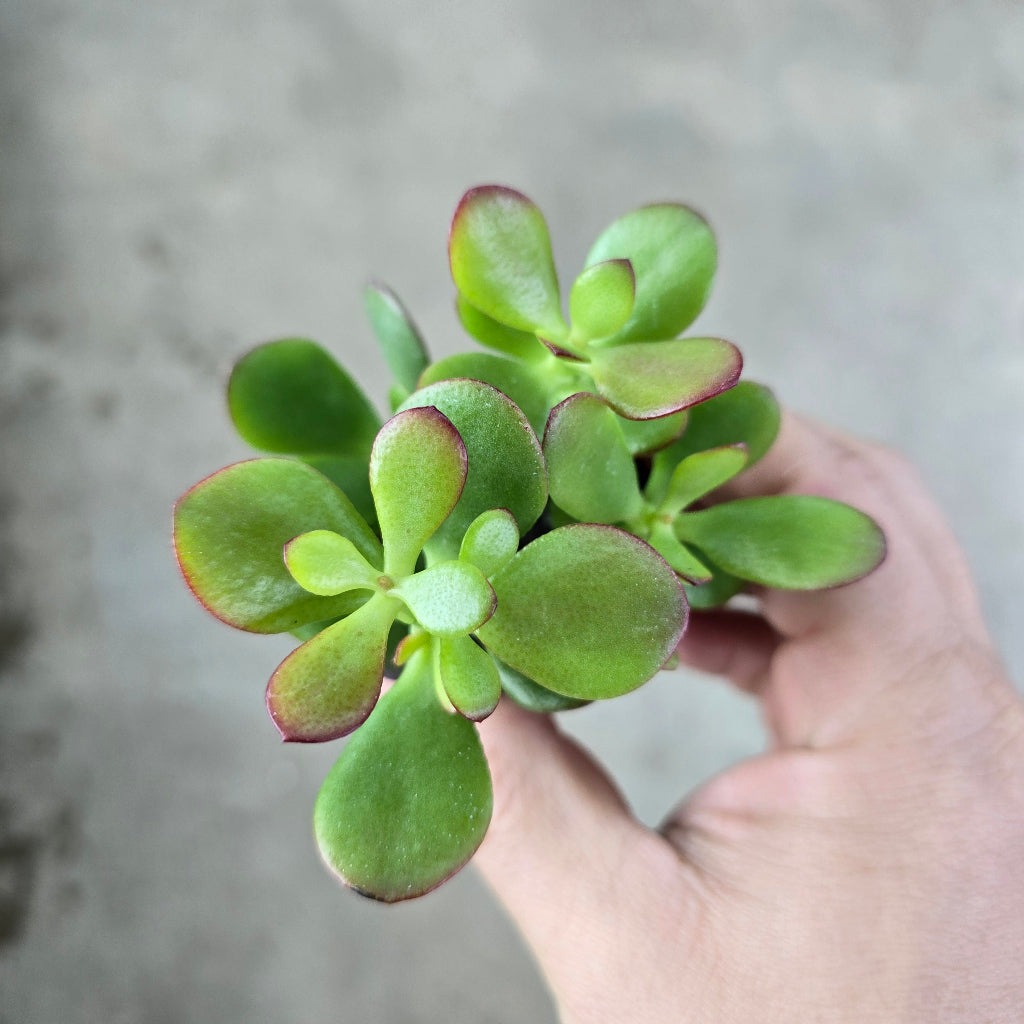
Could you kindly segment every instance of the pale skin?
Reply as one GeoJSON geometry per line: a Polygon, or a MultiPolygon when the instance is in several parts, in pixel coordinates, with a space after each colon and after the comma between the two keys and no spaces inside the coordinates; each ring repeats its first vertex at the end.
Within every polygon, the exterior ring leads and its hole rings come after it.
{"type": "Polygon", "coordinates": [[[1008,681],[988,636],[968,569],[952,535],[911,468],[896,454],[787,415],[776,445],[764,460],[723,489],[722,498],[777,493],[819,494],[848,502],[871,514],[885,529],[889,554],[880,569],[863,580],[825,593],[760,592],[760,614],[726,611],[694,615],[679,652],[684,663],[732,681],[760,701],[771,740],[769,752],[731,768],[686,799],[657,832],[636,821],[604,770],[550,720],[505,703],[481,728],[495,786],[495,818],[475,862],[516,922],[547,979],[564,1024],[695,1022],[702,1024],[1009,1024],[1024,1021],[1024,705],[1008,681]]]}

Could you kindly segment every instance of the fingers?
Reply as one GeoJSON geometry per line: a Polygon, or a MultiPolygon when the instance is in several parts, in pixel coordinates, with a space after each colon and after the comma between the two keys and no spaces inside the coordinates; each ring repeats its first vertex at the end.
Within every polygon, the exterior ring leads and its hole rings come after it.
{"type": "Polygon", "coordinates": [[[491,769],[495,796],[494,814],[488,834],[474,861],[521,929],[560,1000],[600,984],[601,950],[612,952],[627,921],[645,918],[653,893],[663,888],[651,882],[650,861],[663,862],[665,879],[678,876],[678,859],[659,838],[635,820],[607,775],[576,743],[561,734],[551,719],[528,713],[505,700],[494,714],[481,725],[480,732],[491,769]]]}
{"type": "Polygon", "coordinates": [[[681,662],[699,671],[727,678],[741,689],[756,695],[760,693],[768,681],[773,657],[781,641],[779,635],[760,615],[724,609],[716,611],[695,612],[691,615],[686,633],[678,648],[681,662]]]}
{"type": "Polygon", "coordinates": [[[842,497],[856,490],[863,472],[862,466],[851,476],[848,471],[852,465],[862,463],[872,446],[840,431],[783,409],[778,436],[769,451],[759,462],[720,488],[716,496],[724,500],[763,495],[791,493],[812,493],[847,501],[852,497],[842,497]]]}

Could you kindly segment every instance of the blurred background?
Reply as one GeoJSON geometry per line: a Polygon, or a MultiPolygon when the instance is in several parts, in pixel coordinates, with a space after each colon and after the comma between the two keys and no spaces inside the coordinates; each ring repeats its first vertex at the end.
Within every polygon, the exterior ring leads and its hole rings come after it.
{"type": "MultiPolygon", "coordinates": [[[[563,279],[570,282],[599,229],[644,202],[680,198],[706,212],[720,237],[720,275],[698,328],[738,342],[750,377],[770,384],[786,404],[906,451],[934,489],[976,569],[989,621],[1016,680],[1024,676],[1024,5],[1006,0],[809,0],[645,2],[257,0],[0,0],[0,983],[2,1024],[216,1022],[552,1022],[555,1016],[534,965],[472,868],[426,900],[388,909],[341,890],[320,866],[309,829],[312,801],[335,750],[282,747],[262,705],[265,682],[290,642],[238,634],[203,613],[177,577],[169,540],[171,502],[202,475],[249,454],[227,423],[223,381],[234,356],[273,336],[305,334],[332,348],[383,407],[386,377],[361,313],[360,285],[372,274],[392,284],[412,311],[437,356],[470,347],[454,320],[445,246],[448,218],[465,187],[495,181],[525,190],[547,214],[563,279]]],[[[688,788],[763,744],[756,708],[712,679],[670,672],[630,697],[562,717],[613,768],[640,815],[655,823],[688,788]]]]}

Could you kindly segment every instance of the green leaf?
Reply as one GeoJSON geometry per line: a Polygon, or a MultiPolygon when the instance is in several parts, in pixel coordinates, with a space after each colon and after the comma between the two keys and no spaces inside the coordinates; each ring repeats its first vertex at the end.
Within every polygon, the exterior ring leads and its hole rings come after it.
{"type": "Polygon", "coordinates": [[[495,614],[477,633],[495,656],[551,691],[580,699],[608,698],[628,692],[654,676],[677,645],[685,626],[687,609],[679,578],[653,549],[632,535],[608,526],[577,524],[556,529],[527,545],[491,580],[499,602],[495,614]]]}
{"type": "Polygon", "coordinates": [[[630,319],[616,337],[617,341],[650,341],[675,337],[695,319],[707,300],[716,268],[717,252],[714,237],[706,222],[693,210],[678,204],[658,204],[635,210],[614,222],[598,238],[587,257],[588,267],[612,259],[627,259],[631,262],[636,281],[635,302],[630,319]]]}
{"type": "Polygon", "coordinates": [[[227,467],[196,485],[177,502],[174,515],[174,541],[177,557],[187,584],[201,603],[218,618],[238,628],[261,633],[285,632],[303,624],[343,615],[362,602],[362,596],[317,597],[302,589],[289,574],[283,558],[284,545],[298,534],[326,528],[349,538],[368,561],[379,565],[382,555],[380,543],[343,493],[312,468],[296,460],[254,459],[227,467]]]}
{"type": "Polygon", "coordinates": [[[713,575],[709,582],[698,585],[684,585],[690,608],[703,610],[720,607],[725,604],[734,596],[743,590],[745,582],[713,564],[705,556],[703,560],[713,575]]]}
{"type": "Polygon", "coordinates": [[[530,366],[519,361],[485,353],[473,352],[457,354],[441,360],[427,368],[420,379],[419,386],[424,387],[444,380],[469,379],[481,381],[496,388],[512,400],[524,413],[535,433],[542,433],[551,407],[546,383],[539,373],[530,366]]]}
{"type": "Polygon", "coordinates": [[[660,505],[660,512],[666,516],[675,516],[682,510],[731,479],[744,469],[747,463],[747,450],[743,444],[702,451],[689,456],[677,465],[669,482],[666,495],[660,505]]]}
{"type": "Polygon", "coordinates": [[[418,649],[429,648],[431,641],[431,635],[425,631],[417,629],[407,633],[397,646],[394,657],[394,661],[397,666],[403,666],[418,649]]]}
{"type": "Polygon", "coordinates": [[[422,627],[434,635],[445,637],[464,636],[475,630],[492,615],[495,605],[495,597],[491,586],[478,568],[468,562],[455,560],[436,564],[401,581],[389,593],[401,597],[422,627]]]}
{"type": "Polygon", "coordinates": [[[592,395],[581,393],[568,398],[552,410],[544,436],[543,451],[547,466],[551,499],[574,518],[584,522],[613,523],[632,518],[640,512],[642,503],[635,467],[618,425],[619,419],[604,402],[592,395]]]}
{"type": "Polygon", "coordinates": [[[355,456],[308,456],[302,460],[324,475],[342,490],[365,521],[372,527],[377,527],[377,514],[369,484],[369,451],[355,456]]]}
{"type": "Polygon", "coordinates": [[[518,330],[538,333],[557,341],[568,332],[561,311],[558,285],[547,227],[540,211],[527,197],[511,189],[499,186],[482,186],[468,191],[458,205],[450,228],[449,251],[452,276],[457,288],[471,305],[500,323],[518,330]]]}
{"type": "Polygon", "coordinates": [[[688,414],[685,410],[677,413],[651,420],[633,420],[618,416],[618,423],[628,449],[634,457],[656,452],[675,441],[686,427],[688,414]]]}
{"type": "Polygon", "coordinates": [[[628,259],[613,259],[590,266],[579,275],[573,285],[570,295],[569,305],[573,336],[585,340],[601,339],[616,334],[628,321],[634,305],[636,283],[632,266],[628,259]]]}
{"type": "Polygon", "coordinates": [[[545,356],[545,351],[535,334],[529,331],[520,331],[500,323],[471,305],[462,294],[458,294],[456,301],[456,311],[463,328],[476,340],[482,344],[519,360],[534,362],[541,360],[545,356]]]}
{"type": "MultiPolygon", "coordinates": [[[[289,630],[290,634],[301,642],[309,640],[339,620],[342,616],[337,616],[301,625],[289,630]]],[[[353,600],[351,611],[367,602],[372,595],[367,593],[352,594],[353,600]]]]}
{"type": "Polygon", "coordinates": [[[409,398],[404,409],[432,406],[438,409],[455,425],[466,447],[469,467],[465,487],[458,505],[430,543],[430,551],[436,559],[457,559],[464,533],[476,517],[489,509],[506,508],[515,516],[521,534],[525,534],[543,511],[547,498],[547,481],[540,444],[522,411],[506,396],[489,385],[475,380],[448,380],[424,387],[409,398]]]}
{"type": "Polygon", "coordinates": [[[458,638],[442,639],[438,641],[439,651],[438,666],[445,691],[454,708],[462,715],[473,721],[482,721],[491,714],[497,705],[501,694],[501,681],[497,667],[491,655],[480,647],[468,636],[458,638]]]}
{"type": "Polygon", "coordinates": [[[489,577],[502,568],[517,552],[520,537],[515,518],[507,509],[493,509],[482,513],[471,524],[464,535],[460,550],[459,558],[475,565],[485,577],[489,577]]]}
{"type": "Polygon", "coordinates": [[[320,596],[331,596],[355,589],[376,589],[381,575],[358,551],[349,539],[327,530],[318,530],[299,535],[284,547],[284,559],[290,573],[303,589],[320,596]]]}
{"type": "Polygon", "coordinates": [[[284,740],[296,742],[321,742],[336,739],[353,731],[367,718],[377,701],[381,689],[389,630],[400,606],[395,599],[378,594],[346,618],[329,627],[291,653],[279,666],[269,681],[266,698],[268,710],[284,740]]]}
{"type": "Polygon", "coordinates": [[[733,386],[741,373],[742,356],[730,342],[715,338],[687,338],[672,341],[646,342],[594,350],[589,368],[601,394],[618,413],[630,419],[651,419],[677,412],[703,401],[733,386]]]}
{"type": "Polygon", "coordinates": [[[314,814],[314,829],[320,852],[328,866],[345,884],[374,899],[393,902],[422,895],[445,881],[469,860],[484,837],[493,808],[489,771],[474,725],[462,716],[445,713],[435,698],[429,652],[419,651],[405,668],[396,685],[381,700],[373,716],[348,743],[319,791],[314,814]]]}
{"type": "Polygon", "coordinates": [[[370,462],[370,484],[377,509],[383,541],[385,573],[396,576],[409,576],[423,547],[457,504],[467,478],[467,452],[457,429],[437,408],[431,408],[429,402],[422,407],[399,412],[382,427],[373,446],[370,462]]]}
{"type": "Polygon", "coordinates": [[[748,449],[747,469],[753,465],[769,450],[777,435],[780,422],[780,409],[772,393],[766,386],[748,381],[740,381],[734,387],[692,408],[685,432],[672,446],[657,456],[651,475],[663,475],[666,481],[673,468],[684,458],[697,452],[743,443],[748,449]]]}
{"type": "Polygon", "coordinates": [[[354,381],[323,348],[310,340],[286,339],[261,345],[235,363],[228,385],[228,401],[231,417],[241,437],[254,447],[267,452],[302,455],[327,454],[365,457],[380,426],[380,419],[369,401],[354,381]]]}
{"type": "Polygon", "coordinates": [[[386,362],[398,385],[409,392],[415,390],[420,375],[429,362],[428,354],[421,336],[407,311],[394,293],[384,285],[371,282],[364,290],[364,307],[374,333],[379,343],[386,362]]]}
{"type": "Polygon", "coordinates": [[[412,390],[396,384],[392,384],[388,389],[388,405],[392,413],[396,412],[402,404],[409,396],[412,390]]]}
{"type": "Polygon", "coordinates": [[[592,702],[568,697],[547,689],[494,657],[500,675],[503,689],[514,702],[527,710],[544,714],[573,709],[585,706],[592,702]]]}
{"type": "Polygon", "coordinates": [[[677,573],[690,583],[705,583],[712,579],[712,572],[675,537],[672,526],[666,523],[658,523],[652,531],[649,542],[677,573]]]}
{"type": "Polygon", "coordinates": [[[886,551],[883,533],[870,517],[847,505],[820,497],[787,495],[741,499],[677,517],[675,527],[678,538],[694,544],[729,573],[757,583],[783,589],[819,589],[851,582],[871,572],[882,560],[886,551]]]}

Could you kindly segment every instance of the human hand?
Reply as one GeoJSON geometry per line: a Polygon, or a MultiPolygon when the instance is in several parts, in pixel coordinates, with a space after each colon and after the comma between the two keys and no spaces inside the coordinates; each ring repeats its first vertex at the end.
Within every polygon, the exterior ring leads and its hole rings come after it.
{"type": "Polygon", "coordinates": [[[693,615],[679,655],[694,668],[727,677],[761,701],[773,748],[712,780],[683,803],[656,833],[635,820],[604,771],[550,720],[505,703],[481,728],[495,786],[495,817],[476,862],[534,950],[566,1024],[682,1022],[757,1024],[1018,1022],[1024,1018],[1024,706],[1008,682],[991,647],[962,554],[912,470],[899,456],[786,415],[777,444],[763,461],[722,490],[732,497],[777,493],[811,493],[844,500],[876,517],[887,535],[888,558],[868,579],[826,593],[761,592],[759,615],[727,610],[693,615]]]}

